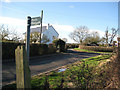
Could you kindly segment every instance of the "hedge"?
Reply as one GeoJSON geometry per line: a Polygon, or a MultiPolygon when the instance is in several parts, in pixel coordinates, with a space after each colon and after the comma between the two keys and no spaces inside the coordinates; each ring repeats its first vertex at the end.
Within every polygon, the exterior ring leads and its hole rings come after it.
{"type": "MultiPolygon", "coordinates": [[[[56,51],[56,49],[54,45],[50,45],[52,46],[50,47],[46,44],[31,44],[30,47],[30,56],[38,56],[46,54],[55,53],[56,51]]],[[[3,61],[5,59],[15,59],[15,49],[16,49],[18,45],[26,45],[23,43],[16,43],[2,42],[2,57],[3,61]]]]}
{"type": "Polygon", "coordinates": [[[85,46],[79,45],[79,49],[83,49],[95,51],[102,52],[113,52],[114,48],[112,47],[107,47],[95,46],[85,46]]]}
{"type": "Polygon", "coordinates": [[[69,43],[65,45],[69,48],[78,48],[79,46],[79,44],[69,44],[69,43]]]}
{"type": "Polygon", "coordinates": [[[13,59],[15,56],[15,50],[19,44],[20,45],[22,44],[18,43],[14,43],[6,42],[2,42],[2,59],[13,59]]]}
{"type": "Polygon", "coordinates": [[[55,45],[53,44],[49,44],[48,47],[48,53],[55,53],[57,50],[55,45]]]}
{"type": "Polygon", "coordinates": [[[66,42],[60,39],[57,40],[54,40],[53,42],[58,50],[60,51],[58,52],[65,52],[66,50],[65,46],[66,48],[66,42]]]}
{"type": "Polygon", "coordinates": [[[30,47],[30,56],[37,56],[45,54],[48,54],[48,45],[46,44],[31,44],[30,47]]]}

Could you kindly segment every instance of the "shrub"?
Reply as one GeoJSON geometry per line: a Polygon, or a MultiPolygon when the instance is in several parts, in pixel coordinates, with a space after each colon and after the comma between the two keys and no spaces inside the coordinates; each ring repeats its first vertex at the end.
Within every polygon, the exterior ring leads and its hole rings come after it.
{"type": "Polygon", "coordinates": [[[79,44],[66,44],[68,48],[78,48],[79,46],[79,44]]]}
{"type": "MultiPolygon", "coordinates": [[[[49,45],[49,48],[47,44],[30,44],[30,56],[37,56],[50,53],[55,53],[56,51],[55,45],[53,45],[50,47],[49,45]]],[[[18,45],[26,45],[23,43],[14,43],[6,42],[2,42],[2,59],[5,59],[3,60],[8,59],[15,59],[15,49],[16,49],[18,45]]]]}
{"type": "Polygon", "coordinates": [[[79,48],[82,49],[90,50],[94,51],[103,52],[113,52],[114,48],[112,47],[108,47],[96,46],[85,46],[79,45],[79,48]]]}
{"type": "Polygon", "coordinates": [[[11,59],[15,58],[15,49],[16,49],[18,45],[25,45],[23,44],[17,43],[3,42],[2,43],[2,59],[11,59]]]}
{"type": "Polygon", "coordinates": [[[36,56],[40,55],[47,54],[48,49],[48,45],[46,44],[31,44],[30,47],[30,56],[36,56]]]}
{"type": "Polygon", "coordinates": [[[31,44],[33,45],[30,45],[30,56],[40,55],[39,54],[39,45],[35,44],[31,44]]]}
{"type": "Polygon", "coordinates": [[[55,39],[57,40],[53,40],[52,43],[56,44],[57,43],[59,39],[55,39]]]}
{"type": "Polygon", "coordinates": [[[63,40],[59,39],[58,40],[54,40],[53,42],[55,45],[57,49],[58,47],[59,52],[65,52],[66,51],[65,48],[65,44],[66,44],[63,40]]]}
{"type": "Polygon", "coordinates": [[[39,44],[39,55],[47,54],[48,53],[48,49],[49,49],[47,44],[39,44]]]}
{"type": "Polygon", "coordinates": [[[49,47],[48,52],[49,53],[55,53],[57,50],[55,45],[53,44],[49,44],[48,47],[49,47]]]}

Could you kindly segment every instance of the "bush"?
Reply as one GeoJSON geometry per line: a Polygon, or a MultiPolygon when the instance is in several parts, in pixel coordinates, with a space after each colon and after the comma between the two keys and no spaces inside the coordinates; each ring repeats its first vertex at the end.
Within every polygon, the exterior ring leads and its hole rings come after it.
{"type": "Polygon", "coordinates": [[[47,54],[49,49],[47,44],[39,44],[39,55],[47,54]]]}
{"type": "Polygon", "coordinates": [[[30,56],[37,56],[45,54],[47,54],[48,49],[48,45],[46,44],[31,44],[30,47],[30,56]]]}
{"type": "Polygon", "coordinates": [[[53,44],[49,44],[48,47],[49,47],[48,52],[49,53],[55,53],[57,50],[55,45],[53,44]]]}
{"type": "MultiPolygon", "coordinates": [[[[49,48],[47,44],[30,44],[30,56],[37,56],[45,54],[55,53],[56,51],[55,45],[53,45],[50,47],[49,45],[49,48]]],[[[2,59],[15,59],[15,49],[16,49],[18,45],[26,45],[23,43],[14,43],[6,42],[2,42],[2,59]]]]}
{"type": "Polygon", "coordinates": [[[66,43],[62,40],[60,39],[56,40],[53,41],[53,42],[58,50],[60,51],[58,52],[65,52],[66,51],[65,46],[66,43]]]}
{"type": "Polygon", "coordinates": [[[113,49],[113,47],[108,47],[96,46],[85,46],[79,45],[79,48],[82,49],[90,50],[94,51],[103,52],[113,52],[114,47],[113,49]]]}
{"type": "Polygon", "coordinates": [[[3,42],[2,43],[2,59],[11,59],[15,58],[15,49],[16,49],[18,45],[22,45],[24,44],[17,43],[3,42]]]}
{"type": "Polygon", "coordinates": [[[68,48],[78,48],[79,46],[79,44],[66,44],[68,48]]]}
{"type": "Polygon", "coordinates": [[[53,40],[52,43],[56,44],[57,43],[59,39],[55,39],[57,40],[53,40]]]}

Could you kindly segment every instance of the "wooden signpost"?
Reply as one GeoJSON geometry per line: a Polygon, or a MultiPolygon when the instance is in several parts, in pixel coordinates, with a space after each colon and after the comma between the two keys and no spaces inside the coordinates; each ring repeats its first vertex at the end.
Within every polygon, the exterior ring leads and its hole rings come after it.
{"type": "Polygon", "coordinates": [[[17,85],[16,85],[18,90],[21,89],[23,90],[28,89],[30,90],[31,88],[31,74],[29,66],[29,52],[30,48],[29,50],[30,44],[30,26],[39,25],[41,25],[39,24],[43,22],[40,20],[43,20],[39,17],[37,17],[31,18],[29,15],[27,18],[27,31],[26,35],[27,33],[26,43],[26,47],[24,46],[18,46],[16,50],[15,51],[16,68],[16,81],[17,85]]]}
{"type": "Polygon", "coordinates": [[[26,44],[26,48],[28,60],[29,62],[29,50],[30,44],[29,46],[30,42],[30,26],[40,25],[41,24],[40,38],[40,42],[41,44],[41,40],[42,26],[42,21],[43,15],[43,11],[42,9],[41,16],[42,17],[36,17],[30,18],[32,17],[28,16],[27,25],[27,35],[26,44]]]}

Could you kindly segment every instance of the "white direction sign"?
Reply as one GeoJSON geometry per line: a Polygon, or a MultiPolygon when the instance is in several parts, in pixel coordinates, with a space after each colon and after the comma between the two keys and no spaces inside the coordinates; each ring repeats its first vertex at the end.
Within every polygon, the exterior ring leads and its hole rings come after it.
{"type": "Polygon", "coordinates": [[[41,21],[41,18],[39,17],[34,17],[32,18],[31,19],[31,26],[40,25],[41,21]]]}

